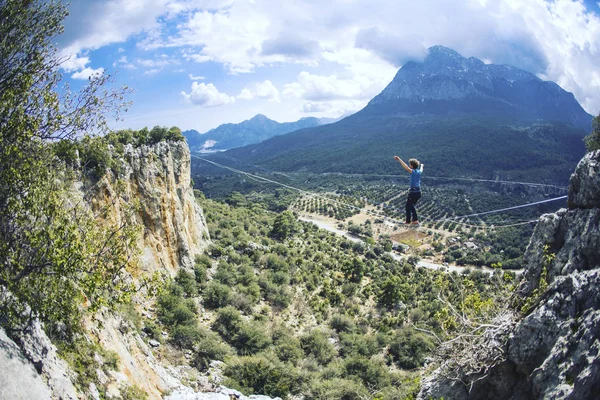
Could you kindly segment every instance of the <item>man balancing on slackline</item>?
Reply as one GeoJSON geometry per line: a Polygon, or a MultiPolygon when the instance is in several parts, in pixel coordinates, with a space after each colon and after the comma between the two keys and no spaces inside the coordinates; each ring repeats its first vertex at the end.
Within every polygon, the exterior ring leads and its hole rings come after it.
{"type": "Polygon", "coordinates": [[[420,185],[421,173],[422,173],[424,164],[420,163],[417,159],[409,159],[409,166],[401,159],[397,156],[394,156],[394,159],[400,162],[402,166],[407,172],[411,174],[410,179],[410,187],[406,204],[406,217],[405,224],[419,225],[415,205],[421,197],[420,185]]]}

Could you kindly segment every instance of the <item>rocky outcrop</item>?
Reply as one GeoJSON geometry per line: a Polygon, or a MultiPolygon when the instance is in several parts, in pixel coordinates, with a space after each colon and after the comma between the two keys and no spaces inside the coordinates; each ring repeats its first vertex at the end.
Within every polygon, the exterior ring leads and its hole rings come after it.
{"type": "Polygon", "coordinates": [[[141,250],[141,268],[145,271],[167,270],[172,276],[180,267],[193,268],[194,256],[202,252],[208,243],[209,236],[202,210],[196,202],[194,198],[190,175],[190,152],[185,142],[163,142],[149,146],[145,145],[137,147],[126,145],[123,166],[124,172],[120,174],[118,185],[110,174],[103,179],[92,202],[96,209],[111,203],[114,219],[119,220],[126,207],[135,204],[137,221],[143,230],[139,246],[141,250]]]}
{"type": "Polygon", "coordinates": [[[16,400],[37,399],[47,399],[51,397],[51,392],[34,367],[24,355],[21,350],[6,334],[3,329],[0,329],[0,399],[12,399],[16,400]]]}
{"type": "Polygon", "coordinates": [[[506,347],[506,360],[492,369],[486,376],[467,376],[463,381],[480,379],[469,387],[459,382],[444,379],[442,372],[438,371],[424,380],[418,399],[442,398],[463,399],[596,399],[600,390],[600,197],[600,176],[599,172],[600,150],[586,155],[580,162],[571,178],[569,193],[569,209],[563,209],[556,213],[543,216],[538,223],[524,256],[525,266],[524,279],[518,294],[530,298],[546,279],[549,288],[534,302],[534,307],[512,328],[506,347]]]}
{"type": "MultiPolygon", "coordinates": [[[[125,146],[123,156],[120,161],[118,177],[109,172],[91,188],[85,188],[80,184],[72,190],[69,201],[76,202],[88,201],[93,211],[100,213],[102,217],[118,226],[128,215],[133,215],[134,224],[141,228],[138,245],[140,255],[139,270],[127,270],[132,274],[127,279],[135,279],[145,272],[164,271],[173,276],[180,268],[193,268],[195,255],[200,254],[208,244],[209,236],[202,210],[195,200],[190,177],[190,152],[185,142],[163,142],[148,146],[125,146]]],[[[100,355],[96,356],[97,381],[84,389],[74,387],[76,375],[59,355],[38,321],[34,322],[30,329],[16,334],[14,343],[0,330],[0,399],[59,399],[100,398],[100,385],[109,398],[121,398],[124,388],[135,387],[146,393],[149,399],[161,399],[167,392],[189,390],[181,383],[184,377],[154,355],[152,350],[138,332],[119,316],[104,311],[85,323],[87,338],[116,354],[118,361],[118,370],[105,372],[101,368],[104,361],[100,355]]],[[[134,303],[148,305],[142,290],[135,297],[134,303]]]]}
{"type": "Polygon", "coordinates": [[[43,330],[40,323],[36,321],[31,325],[30,329],[18,335],[18,346],[5,335],[4,331],[0,328],[0,399],[46,399],[53,398],[67,400],[79,399],[77,391],[71,382],[74,376],[67,363],[58,356],[56,347],[52,343],[43,330]]]}

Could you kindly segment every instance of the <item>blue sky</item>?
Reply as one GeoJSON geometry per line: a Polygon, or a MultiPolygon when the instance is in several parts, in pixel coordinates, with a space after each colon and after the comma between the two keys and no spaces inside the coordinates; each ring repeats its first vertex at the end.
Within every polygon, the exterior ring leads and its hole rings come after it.
{"type": "Polygon", "coordinates": [[[123,120],[110,125],[116,129],[161,125],[206,131],[223,123],[242,121],[260,113],[280,122],[296,120],[306,116],[335,117],[359,110],[388,84],[401,66],[409,60],[422,60],[428,47],[439,44],[452,48],[467,57],[475,56],[488,63],[511,64],[537,74],[541,79],[554,81],[573,94],[589,113],[596,115],[600,112],[600,5],[598,1],[544,0],[352,0],[72,0],[63,35],[56,39],[61,55],[69,59],[61,66],[66,79],[77,87],[91,75],[102,71],[114,74],[117,84],[126,84],[135,91],[130,97],[133,103],[123,120]]]}

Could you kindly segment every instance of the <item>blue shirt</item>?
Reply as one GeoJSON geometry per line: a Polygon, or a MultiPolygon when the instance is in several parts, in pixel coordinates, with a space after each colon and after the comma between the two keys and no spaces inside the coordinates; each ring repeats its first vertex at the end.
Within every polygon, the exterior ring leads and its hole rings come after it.
{"type": "Polygon", "coordinates": [[[410,177],[410,187],[413,188],[420,188],[421,170],[419,169],[413,169],[411,174],[410,177]]]}

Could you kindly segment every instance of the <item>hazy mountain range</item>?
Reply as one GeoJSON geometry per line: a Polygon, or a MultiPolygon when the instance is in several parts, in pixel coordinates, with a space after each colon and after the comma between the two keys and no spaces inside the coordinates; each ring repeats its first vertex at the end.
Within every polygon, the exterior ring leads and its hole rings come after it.
{"type": "Polygon", "coordinates": [[[223,124],[203,134],[195,130],[184,131],[183,133],[186,138],[191,151],[220,151],[252,144],[258,143],[273,137],[301,129],[323,125],[337,121],[337,119],[308,117],[292,122],[279,123],[261,114],[258,114],[252,118],[236,124],[233,123],[223,124]]]}
{"type": "Polygon", "coordinates": [[[333,124],[317,126],[275,137],[258,144],[228,151],[223,156],[281,171],[388,173],[395,168],[392,157],[396,154],[404,158],[417,157],[428,165],[428,172],[435,175],[494,177],[559,182],[566,182],[572,170],[585,151],[582,139],[590,131],[592,116],[585,112],[571,93],[565,91],[553,82],[543,81],[531,73],[506,65],[486,64],[475,58],[465,58],[453,50],[440,46],[430,47],[424,62],[407,62],[382,92],[370,101],[364,109],[333,124]]]}

